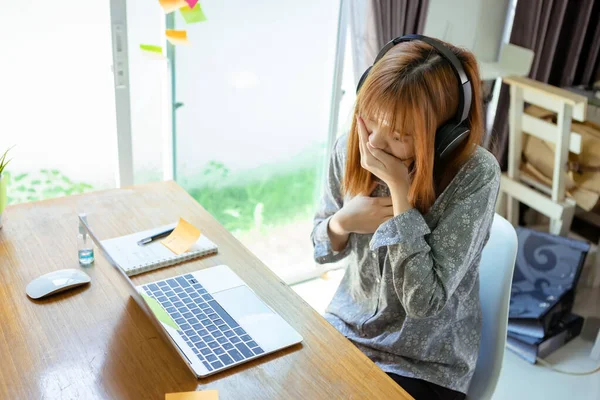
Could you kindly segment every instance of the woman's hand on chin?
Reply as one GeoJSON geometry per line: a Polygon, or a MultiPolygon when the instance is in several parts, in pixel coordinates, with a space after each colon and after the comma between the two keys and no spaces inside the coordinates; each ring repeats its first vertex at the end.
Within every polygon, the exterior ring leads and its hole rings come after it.
{"type": "Polygon", "coordinates": [[[358,117],[358,122],[357,120],[359,139],[359,147],[361,158],[361,166],[378,177],[388,185],[388,187],[398,190],[403,190],[408,194],[409,182],[409,167],[413,160],[402,160],[394,156],[374,147],[369,143],[367,130],[362,118],[358,117]]]}

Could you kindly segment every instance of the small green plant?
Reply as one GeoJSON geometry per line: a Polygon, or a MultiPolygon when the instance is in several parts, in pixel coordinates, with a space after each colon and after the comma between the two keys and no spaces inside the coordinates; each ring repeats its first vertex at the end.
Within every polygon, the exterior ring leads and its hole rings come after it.
{"type": "Polygon", "coordinates": [[[92,185],[82,182],[75,182],[58,170],[53,170],[43,169],[36,172],[23,173],[12,176],[10,173],[6,172],[9,190],[8,203],[11,204],[42,200],[75,194],[80,194],[93,189],[92,185]]]}
{"type": "Polygon", "coordinates": [[[11,160],[10,158],[7,162],[6,158],[8,153],[14,146],[6,150],[0,159],[0,175],[1,175],[8,164],[9,164],[11,160]]]}

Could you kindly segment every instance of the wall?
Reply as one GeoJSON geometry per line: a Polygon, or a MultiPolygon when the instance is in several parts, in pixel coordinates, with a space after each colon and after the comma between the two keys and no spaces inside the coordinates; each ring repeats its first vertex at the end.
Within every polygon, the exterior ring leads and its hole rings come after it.
{"type": "Polygon", "coordinates": [[[465,47],[473,51],[479,62],[496,62],[506,21],[510,0],[430,0],[424,33],[427,35],[439,38],[455,45],[465,47]]]}

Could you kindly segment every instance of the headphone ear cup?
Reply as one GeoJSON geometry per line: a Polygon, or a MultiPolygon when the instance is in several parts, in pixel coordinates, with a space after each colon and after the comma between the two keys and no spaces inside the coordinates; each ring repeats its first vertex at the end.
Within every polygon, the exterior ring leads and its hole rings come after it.
{"type": "Polygon", "coordinates": [[[462,143],[469,137],[470,129],[466,124],[460,124],[455,126],[451,124],[446,124],[439,128],[436,133],[435,150],[440,159],[443,159],[449,155],[462,143]]]}
{"type": "Polygon", "coordinates": [[[358,93],[360,89],[367,77],[372,67],[372,66],[368,68],[367,69],[362,75],[357,86],[356,92],[358,93]]]}

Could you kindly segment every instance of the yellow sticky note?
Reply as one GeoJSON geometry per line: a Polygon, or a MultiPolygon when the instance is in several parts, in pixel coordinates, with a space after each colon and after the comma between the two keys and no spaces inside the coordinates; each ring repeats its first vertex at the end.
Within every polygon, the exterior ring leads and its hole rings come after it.
{"type": "Polygon", "coordinates": [[[178,224],[172,233],[161,242],[168,248],[176,254],[179,255],[189,250],[192,245],[196,243],[201,234],[201,231],[182,218],[180,218],[178,224]]]}
{"type": "Polygon", "coordinates": [[[192,9],[187,5],[179,9],[182,16],[187,24],[196,23],[206,21],[206,16],[205,16],[201,7],[198,2],[192,9]]]}
{"type": "Polygon", "coordinates": [[[147,295],[142,293],[141,295],[159,321],[164,323],[174,329],[179,330],[178,326],[172,319],[169,315],[157,301],[147,295]]]}
{"type": "Polygon", "coordinates": [[[189,44],[189,42],[187,36],[187,32],[184,30],[166,30],[165,33],[166,33],[166,37],[169,42],[174,45],[185,45],[189,44]]]}
{"type": "Polygon", "coordinates": [[[166,59],[162,51],[162,47],[160,46],[144,44],[140,44],[140,49],[144,51],[145,54],[149,57],[153,59],[157,59],[164,60],[166,59]]]}
{"type": "Polygon", "coordinates": [[[205,391],[185,392],[173,393],[169,393],[165,395],[165,400],[218,400],[218,390],[203,390],[205,391]]]}
{"type": "Polygon", "coordinates": [[[188,6],[188,3],[184,0],[159,0],[159,2],[163,9],[166,14],[170,13],[179,9],[184,6],[188,6]]]}

